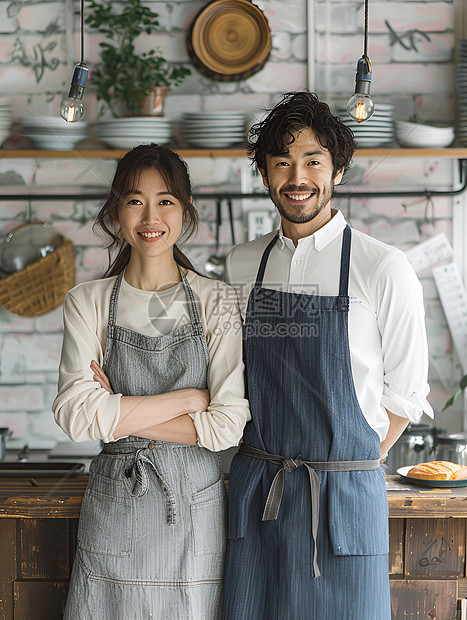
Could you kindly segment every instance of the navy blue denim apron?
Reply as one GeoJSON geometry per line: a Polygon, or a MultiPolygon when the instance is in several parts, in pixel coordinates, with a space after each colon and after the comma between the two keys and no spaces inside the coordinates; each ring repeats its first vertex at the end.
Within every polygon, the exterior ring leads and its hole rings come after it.
{"type": "MultiPolygon", "coordinates": [[[[78,543],[64,620],[141,620],[145,619],[196,620],[219,620],[225,545],[225,487],[219,454],[198,446],[153,440],[132,436],[105,444],[103,452],[91,462],[90,478],[83,500],[78,532],[78,543]]],[[[118,297],[123,273],[117,278],[111,296],[104,367],[114,391],[127,395],[145,396],[186,388],[206,388],[209,357],[205,335],[198,314],[192,290],[182,271],[181,276],[186,293],[191,322],[159,337],[150,337],[116,324],[118,297]]]]}
{"type": "Polygon", "coordinates": [[[268,256],[278,237],[274,237],[262,256],[255,286],[250,294],[244,329],[244,347],[248,389],[252,420],[246,425],[242,447],[233,460],[230,472],[228,542],[222,620],[391,620],[388,569],[388,507],[383,474],[379,466],[380,442],[378,434],[368,425],[357,400],[351,368],[348,334],[348,290],[351,232],[347,226],[343,234],[339,293],[336,297],[284,292],[261,287],[268,256]]]}

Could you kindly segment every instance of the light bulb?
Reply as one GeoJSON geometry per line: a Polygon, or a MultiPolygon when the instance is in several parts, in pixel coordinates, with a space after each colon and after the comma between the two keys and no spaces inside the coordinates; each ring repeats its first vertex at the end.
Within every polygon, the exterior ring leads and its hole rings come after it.
{"type": "Polygon", "coordinates": [[[60,107],[60,113],[63,119],[70,123],[78,121],[82,116],[84,112],[84,106],[81,100],[73,97],[63,97],[60,107]]]}
{"type": "Polygon", "coordinates": [[[60,107],[60,113],[63,119],[68,122],[78,122],[83,115],[84,109],[82,99],[87,80],[88,72],[88,67],[83,63],[79,63],[75,68],[71,84],[70,90],[67,96],[62,99],[60,107]]]}
{"type": "Polygon", "coordinates": [[[373,115],[375,109],[375,105],[370,95],[370,90],[372,75],[370,60],[367,56],[363,56],[357,61],[356,80],[355,93],[349,100],[346,106],[346,111],[353,119],[359,123],[366,121],[373,115]]]}
{"type": "Polygon", "coordinates": [[[356,93],[349,99],[346,108],[347,113],[355,120],[360,123],[369,119],[373,115],[375,108],[374,102],[368,94],[356,93]]]}

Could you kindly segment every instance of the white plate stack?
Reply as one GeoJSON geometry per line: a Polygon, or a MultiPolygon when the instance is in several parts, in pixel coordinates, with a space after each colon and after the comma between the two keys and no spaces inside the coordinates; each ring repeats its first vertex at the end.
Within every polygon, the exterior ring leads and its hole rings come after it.
{"type": "Polygon", "coordinates": [[[459,55],[457,73],[456,84],[458,95],[459,114],[458,115],[458,138],[463,145],[467,145],[467,39],[459,39],[459,55]]]}
{"type": "Polygon", "coordinates": [[[29,117],[22,117],[19,119],[21,128],[21,133],[29,138],[37,148],[48,150],[71,150],[76,144],[80,140],[88,136],[88,127],[86,122],[82,120],[74,123],[69,123],[59,116],[39,116],[34,114],[29,117]]]}
{"type": "Polygon", "coordinates": [[[11,129],[12,121],[12,114],[10,102],[8,99],[0,99],[0,147],[5,140],[9,137],[11,129]]]}
{"type": "Polygon", "coordinates": [[[185,113],[182,118],[181,127],[182,138],[191,145],[203,148],[225,148],[237,144],[244,143],[246,139],[245,126],[245,117],[244,113],[238,112],[226,112],[185,113]]]}
{"type": "Polygon", "coordinates": [[[153,143],[161,145],[168,143],[171,137],[170,120],[164,117],[127,117],[104,120],[97,120],[94,124],[94,135],[102,141],[115,148],[130,149],[141,144],[146,144],[153,143]]]}
{"type": "Polygon", "coordinates": [[[362,123],[358,123],[346,112],[345,108],[339,108],[337,113],[341,121],[352,130],[357,144],[357,148],[370,148],[388,145],[394,142],[393,108],[393,104],[384,104],[375,102],[375,110],[373,116],[368,120],[362,123]]]}

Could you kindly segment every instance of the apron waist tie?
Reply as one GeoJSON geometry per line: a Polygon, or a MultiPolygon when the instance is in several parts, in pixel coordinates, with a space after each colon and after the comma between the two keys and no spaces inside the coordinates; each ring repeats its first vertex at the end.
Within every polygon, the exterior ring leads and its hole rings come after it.
{"type": "Polygon", "coordinates": [[[269,453],[260,449],[242,443],[239,449],[239,453],[251,457],[267,460],[279,466],[270,487],[266,501],[262,521],[276,520],[282,499],[284,484],[284,471],[290,472],[303,466],[307,468],[309,476],[312,512],[312,534],[314,551],[313,556],[313,578],[320,576],[317,559],[317,538],[319,519],[319,508],[320,486],[319,478],[314,470],[327,471],[342,471],[375,470],[380,467],[380,460],[344,461],[310,462],[302,460],[300,455],[293,459],[269,453]]]}
{"type": "Polygon", "coordinates": [[[149,466],[152,468],[158,479],[166,499],[166,512],[168,525],[177,525],[176,499],[173,493],[163,478],[153,462],[146,456],[142,453],[144,449],[139,449],[136,453],[133,465],[125,473],[132,483],[132,495],[135,497],[142,497],[148,492],[149,486],[149,477],[146,467],[149,466]]]}

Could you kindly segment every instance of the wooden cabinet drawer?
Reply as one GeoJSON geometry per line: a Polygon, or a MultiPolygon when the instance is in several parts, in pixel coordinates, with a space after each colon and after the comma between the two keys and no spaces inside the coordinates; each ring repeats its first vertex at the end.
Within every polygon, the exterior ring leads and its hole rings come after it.
{"type": "Polygon", "coordinates": [[[13,583],[14,601],[14,620],[62,620],[65,607],[68,588],[68,583],[64,582],[49,582],[45,581],[37,582],[32,581],[22,582],[17,582],[13,583]]]}
{"type": "Polygon", "coordinates": [[[394,579],[390,581],[391,595],[392,620],[405,620],[412,618],[419,620],[456,620],[457,612],[457,580],[400,580],[394,579]]]}
{"type": "Polygon", "coordinates": [[[465,573],[466,519],[406,519],[404,577],[420,579],[455,579],[464,577],[465,573]]]}

